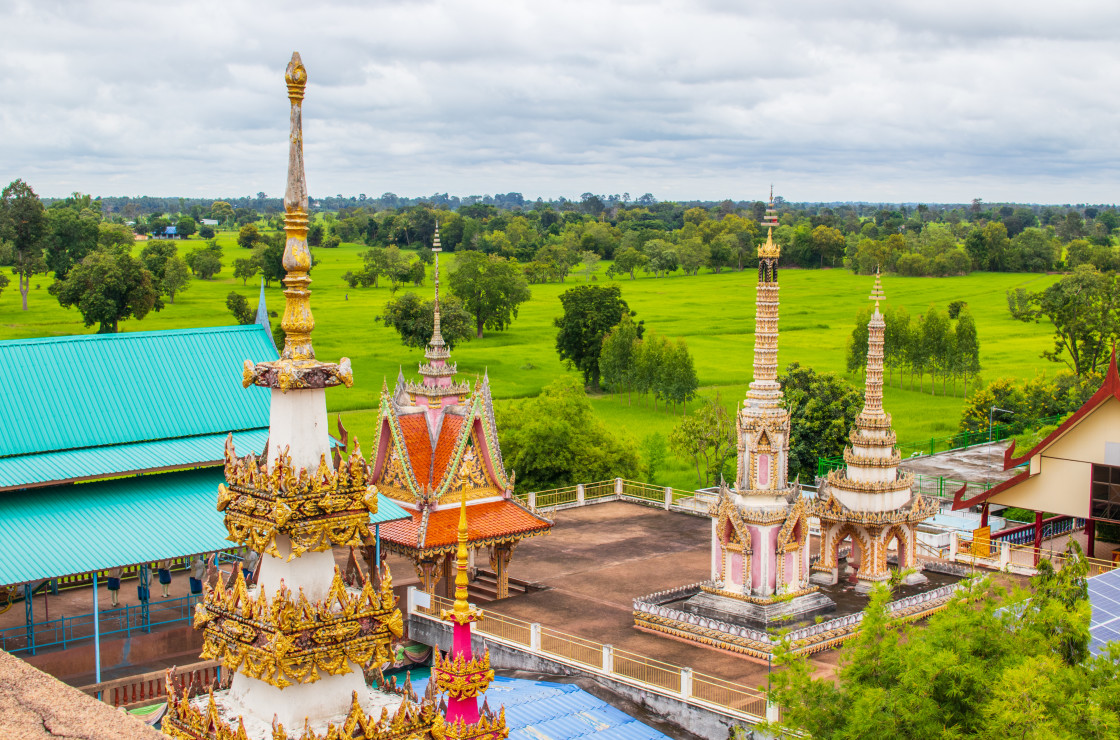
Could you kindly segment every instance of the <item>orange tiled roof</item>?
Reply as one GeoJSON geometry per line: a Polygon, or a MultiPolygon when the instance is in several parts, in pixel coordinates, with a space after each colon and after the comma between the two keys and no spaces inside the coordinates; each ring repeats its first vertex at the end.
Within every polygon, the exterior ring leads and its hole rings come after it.
{"type": "MultiPolygon", "coordinates": [[[[552,526],[550,522],[530,512],[511,500],[503,500],[471,505],[467,506],[468,540],[474,546],[519,539],[548,531],[552,526]]],[[[411,519],[382,523],[379,528],[382,539],[394,545],[408,549],[429,550],[450,550],[456,546],[458,533],[459,510],[457,506],[429,512],[425,526],[423,511],[413,511],[411,519]],[[423,542],[419,541],[423,526],[423,542]]]]}
{"type": "Polygon", "coordinates": [[[407,448],[409,459],[417,482],[422,488],[428,485],[432,458],[430,437],[424,413],[400,416],[399,420],[402,433],[407,448]]]}
{"type": "Polygon", "coordinates": [[[434,463],[431,478],[431,484],[433,488],[441,482],[453,454],[460,430],[464,422],[463,418],[454,414],[445,414],[444,417],[440,436],[437,442],[434,458],[434,463]]]}

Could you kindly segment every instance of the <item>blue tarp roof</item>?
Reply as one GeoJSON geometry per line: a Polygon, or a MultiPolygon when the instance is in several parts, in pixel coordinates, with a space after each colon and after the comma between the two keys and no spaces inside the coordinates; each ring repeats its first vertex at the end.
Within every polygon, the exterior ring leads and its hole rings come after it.
{"type": "MultiPolygon", "coordinates": [[[[49,496],[33,489],[0,493],[0,584],[21,583],[233,547],[227,539],[222,514],[216,510],[218,484],[224,481],[224,470],[219,467],[52,487],[49,496]]],[[[378,495],[378,513],[370,519],[375,523],[410,516],[387,497],[378,495]]]]}
{"type": "MultiPolygon", "coordinates": [[[[581,689],[577,685],[509,678],[497,676],[484,696],[493,711],[504,705],[511,740],[570,740],[590,736],[604,740],[668,740],[668,736],[648,726],[581,689]]],[[[422,695],[426,689],[428,678],[413,681],[416,692],[422,695]]]]}

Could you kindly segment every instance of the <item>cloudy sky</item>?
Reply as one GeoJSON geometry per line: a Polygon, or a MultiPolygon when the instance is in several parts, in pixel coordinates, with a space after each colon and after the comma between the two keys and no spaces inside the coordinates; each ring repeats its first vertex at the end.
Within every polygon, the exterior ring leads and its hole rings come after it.
{"type": "Polygon", "coordinates": [[[25,179],[41,194],[229,196],[283,192],[288,112],[282,73],[292,51],[299,50],[310,75],[304,117],[308,185],[312,195],[523,192],[528,198],[650,192],[661,199],[763,197],[770,183],[789,200],[1092,202],[1120,201],[1120,4],[1114,0],[948,0],[620,1],[521,2],[514,0],[196,2],[0,0],[0,180],[25,179]]]}

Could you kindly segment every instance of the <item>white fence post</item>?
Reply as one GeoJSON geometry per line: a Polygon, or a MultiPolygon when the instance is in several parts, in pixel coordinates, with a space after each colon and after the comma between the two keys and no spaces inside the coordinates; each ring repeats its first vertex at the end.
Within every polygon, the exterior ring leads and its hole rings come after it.
{"type": "Polygon", "coordinates": [[[602,668],[604,672],[609,674],[613,672],[613,646],[608,644],[602,645],[602,668]]]}
{"type": "Polygon", "coordinates": [[[687,667],[680,670],[680,689],[682,698],[689,699],[692,695],[693,677],[693,673],[692,669],[687,667]]]}
{"type": "Polygon", "coordinates": [[[530,623],[530,650],[534,652],[541,652],[541,623],[530,623]]]}
{"type": "Polygon", "coordinates": [[[766,706],[766,721],[772,723],[777,723],[780,719],[779,707],[777,704],[767,701],[766,706]]]}
{"type": "Polygon", "coordinates": [[[1001,570],[1009,567],[1011,563],[1011,545],[1007,542],[1000,543],[999,565],[1001,570]]]}
{"type": "Polygon", "coordinates": [[[530,510],[535,511],[536,509],[536,503],[537,491],[530,491],[528,494],[528,506],[530,510]]]}
{"type": "Polygon", "coordinates": [[[664,510],[670,510],[673,501],[672,497],[672,493],[673,489],[670,487],[665,487],[664,492],[664,510]]]}
{"type": "Polygon", "coordinates": [[[959,552],[959,533],[955,530],[950,533],[950,559],[955,561],[959,552]]]}
{"type": "Polygon", "coordinates": [[[582,507],[585,503],[585,489],[582,483],[577,485],[577,505],[582,507]]]}
{"type": "Polygon", "coordinates": [[[614,486],[615,494],[619,496],[623,495],[623,479],[620,477],[616,477],[614,482],[614,486]]]}

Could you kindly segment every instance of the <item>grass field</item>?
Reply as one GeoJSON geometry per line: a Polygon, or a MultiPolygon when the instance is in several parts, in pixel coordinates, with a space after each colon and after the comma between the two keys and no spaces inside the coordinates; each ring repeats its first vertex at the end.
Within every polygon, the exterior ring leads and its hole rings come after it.
{"type": "MultiPolygon", "coordinates": [[[[619,280],[625,299],[648,328],[672,338],[684,338],[693,354],[703,396],[719,394],[729,410],[743,398],[752,370],[755,271],[619,280]]],[[[394,382],[399,368],[412,377],[423,352],[403,347],[394,331],[374,321],[390,296],[389,287],[348,289],[341,276],[358,265],[364,246],[345,244],[337,249],[316,249],[311,298],[316,322],[314,341],[318,356],[329,361],[348,355],[354,367],[355,387],[328,390],[328,408],[343,413],[344,423],[362,439],[369,439],[377,415],[374,408],[383,379],[394,382]]],[[[887,276],[883,281],[888,303],[905,305],[913,317],[932,303],[944,307],[952,300],[966,300],[978,324],[984,378],[1032,376],[1040,372],[1053,373],[1058,367],[1039,358],[1039,352],[1050,344],[1048,324],[1023,324],[1008,317],[1005,290],[1023,285],[1037,290],[1056,279],[1053,275],[978,273],[960,278],[910,278],[887,276]]],[[[847,342],[858,310],[866,304],[873,280],[841,270],[786,270],[781,273],[782,299],[779,350],[780,367],[795,360],[821,371],[843,372],[847,342]]],[[[488,371],[497,399],[535,396],[546,383],[568,372],[556,355],[552,319],[560,313],[559,293],[585,280],[573,274],[565,284],[536,285],[511,328],[462,345],[452,355],[466,378],[488,371]]],[[[122,332],[222,325],[234,321],[225,307],[225,296],[232,290],[245,294],[255,307],[259,284],[232,279],[232,262],[247,253],[236,245],[232,231],[219,235],[225,251],[223,272],[213,281],[192,280],[189,289],[177,296],[176,303],[142,320],[121,322],[122,332]]],[[[29,297],[29,310],[23,313],[15,280],[0,296],[0,339],[89,333],[76,310],[64,310],[47,291],[49,276],[37,276],[29,297]]],[[[963,399],[898,389],[896,385],[886,391],[884,400],[902,442],[954,432],[963,399]]],[[[595,411],[611,428],[639,440],[652,432],[668,435],[678,419],[664,410],[620,404],[617,397],[594,397],[595,411]]],[[[656,482],[683,487],[694,485],[695,475],[684,461],[676,461],[656,482]]],[[[270,309],[283,309],[282,287],[275,283],[266,293],[270,309]]],[[[596,272],[599,284],[608,283],[605,261],[596,272]]],[[[179,253],[203,244],[199,239],[182,242],[179,253]]],[[[454,256],[444,254],[441,266],[444,279],[454,256]]],[[[418,290],[428,297],[432,291],[430,275],[427,284],[418,290]]],[[[239,365],[243,358],[228,358],[239,365]]]]}

